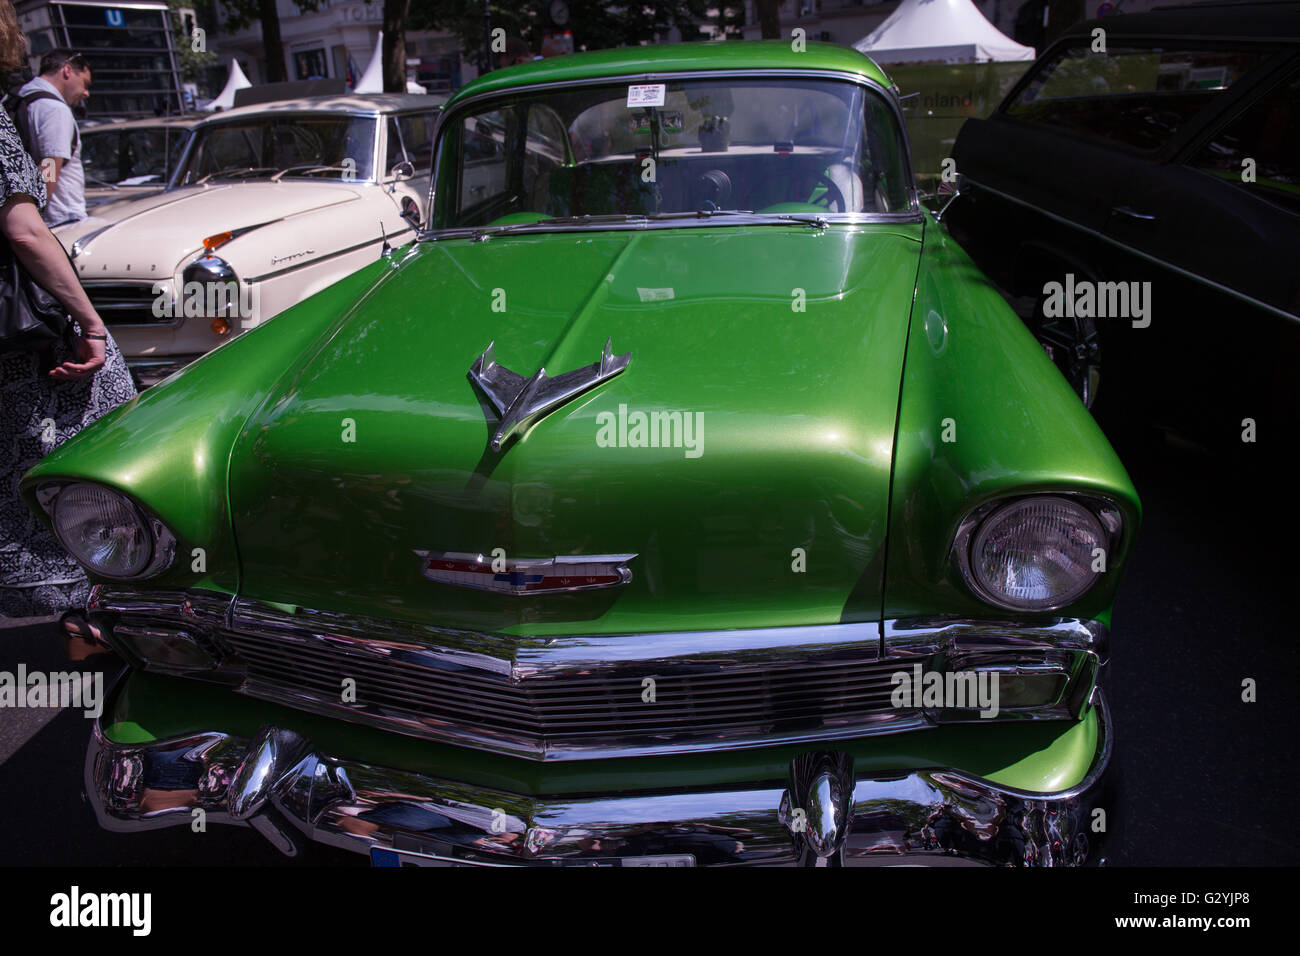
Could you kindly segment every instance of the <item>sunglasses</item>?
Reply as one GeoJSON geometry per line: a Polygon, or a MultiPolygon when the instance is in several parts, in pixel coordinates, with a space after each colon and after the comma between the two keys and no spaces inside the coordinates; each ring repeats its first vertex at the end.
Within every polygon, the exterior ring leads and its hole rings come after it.
{"type": "Polygon", "coordinates": [[[85,56],[79,53],[74,53],[66,58],[65,63],[79,70],[87,69],[89,65],[85,56]]]}

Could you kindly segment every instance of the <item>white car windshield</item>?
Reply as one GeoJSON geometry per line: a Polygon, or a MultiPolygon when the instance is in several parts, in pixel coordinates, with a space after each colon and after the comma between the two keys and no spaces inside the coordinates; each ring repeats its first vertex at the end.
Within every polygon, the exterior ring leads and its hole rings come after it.
{"type": "Polygon", "coordinates": [[[823,215],[910,211],[911,184],[902,137],[893,113],[882,96],[858,84],[831,79],[710,77],[645,84],[586,85],[535,92],[522,90],[456,116],[442,136],[434,229],[519,224],[556,218],[673,215],[696,212],[813,213],[823,215]]]}
{"type": "Polygon", "coordinates": [[[176,184],[183,185],[209,181],[280,178],[303,178],[363,181],[372,177],[374,140],[377,123],[374,118],[332,114],[308,115],[270,113],[244,120],[215,124],[200,128],[176,184]]]}

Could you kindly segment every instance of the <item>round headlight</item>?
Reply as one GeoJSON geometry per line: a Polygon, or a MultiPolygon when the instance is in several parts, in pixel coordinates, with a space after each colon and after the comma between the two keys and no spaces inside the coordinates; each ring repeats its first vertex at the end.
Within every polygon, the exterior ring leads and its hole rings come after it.
{"type": "Polygon", "coordinates": [[[1099,520],[1085,507],[1064,497],[1042,496],[1016,500],[995,510],[984,520],[971,543],[968,566],[975,585],[985,598],[1004,607],[1031,610],[1049,610],[1069,605],[1092,587],[1098,575],[1093,569],[1097,549],[1107,548],[1107,538],[1099,520]]]}
{"type": "Polygon", "coordinates": [[[153,537],[144,518],[130,501],[118,493],[96,485],[81,483],[65,487],[55,501],[52,522],[61,543],[76,559],[94,573],[113,578],[130,578],[141,574],[148,566],[153,553],[153,537]]]}

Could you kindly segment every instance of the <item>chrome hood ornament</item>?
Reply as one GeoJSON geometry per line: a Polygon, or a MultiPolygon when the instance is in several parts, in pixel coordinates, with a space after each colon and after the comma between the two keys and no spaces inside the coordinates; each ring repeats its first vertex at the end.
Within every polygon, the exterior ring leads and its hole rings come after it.
{"type": "Polygon", "coordinates": [[[474,363],[468,374],[492,402],[500,415],[500,422],[490,442],[491,449],[498,453],[512,436],[520,433],[550,412],[624,370],[629,365],[630,353],[612,355],[611,340],[607,339],[599,362],[553,377],[548,376],[544,367],[540,368],[532,378],[526,378],[495,362],[492,342],[474,363]]]}
{"type": "Polygon", "coordinates": [[[455,586],[515,595],[546,594],[622,586],[630,582],[632,577],[628,564],[637,554],[567,555],[550,558],[508,559],[501,556],[491,558],[478,553],[414,550],[421,560],[423,576],[431,580],[455,586]]]}

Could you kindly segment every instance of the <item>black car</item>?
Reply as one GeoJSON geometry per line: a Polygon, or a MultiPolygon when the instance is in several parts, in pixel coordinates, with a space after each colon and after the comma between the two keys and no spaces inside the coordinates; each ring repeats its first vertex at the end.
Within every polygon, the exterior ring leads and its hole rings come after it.
{"type": "Polygon", "coordinates": [[[1300,357],[1300,62],[1300,4],[1291,2],[1171,8],[1080,23],[1047,49],[988,119],[967,121],[952,150],[963,194],[946,216],[953,233],[1010,297],[1059,366],[1089,405],[1099,395],[1214,447],[1289,447],[1300,406],[1293,377],[1300,357]]]}

